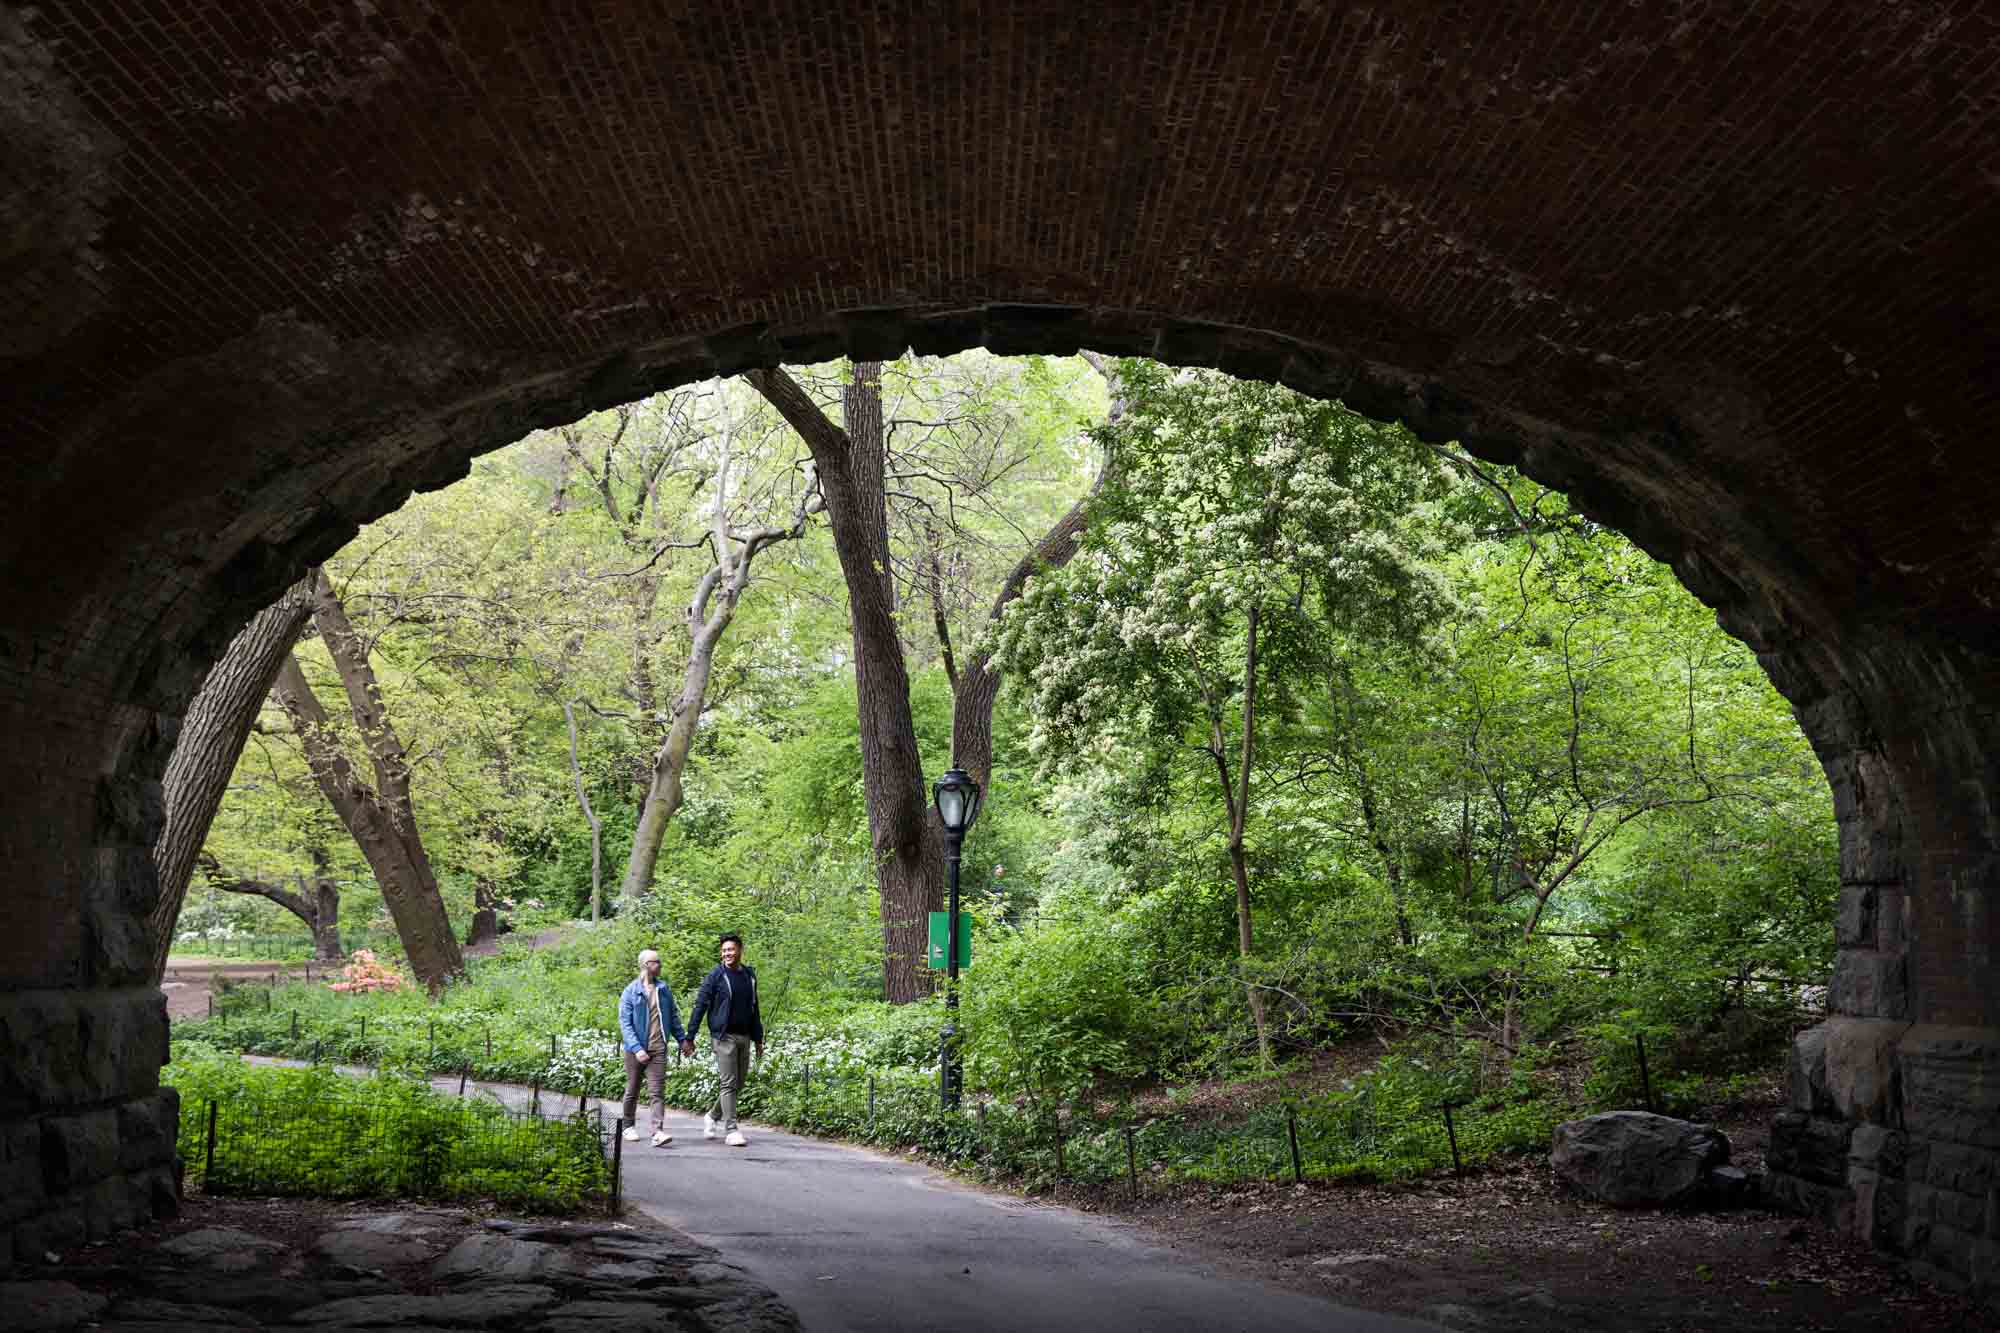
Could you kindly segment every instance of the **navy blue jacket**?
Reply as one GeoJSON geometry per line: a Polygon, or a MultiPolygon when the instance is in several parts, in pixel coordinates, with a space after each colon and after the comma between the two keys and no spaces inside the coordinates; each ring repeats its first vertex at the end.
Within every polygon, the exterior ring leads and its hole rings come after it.
{"type": "Polygon", "coordinates": [[[745,965],[732,974],[726,967],[718,963],[701,983],[688,1022],[689,1032],[698,1029],[705,1013],[711,1035],[719,1037],[727,1033],[732,1012],[744,1012],[737,1007],[747,1004],[748,1030],[753,1042],[762,1043],[764,1038],[754,970],[745,965]]]}

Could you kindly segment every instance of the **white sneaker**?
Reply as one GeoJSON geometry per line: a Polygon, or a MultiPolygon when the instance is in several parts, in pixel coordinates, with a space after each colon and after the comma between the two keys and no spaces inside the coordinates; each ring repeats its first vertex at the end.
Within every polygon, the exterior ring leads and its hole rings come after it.
{"type": "Polygon", "coordinates": [[[703,1139],[708,1140],[713,1140],[721,1137],[721,1132],[717,1129],[713,1114],[705,1114],[703,1121],[703,1139]]]}
{"type": "Polygon", "coordinates": [[[726,1146],[737,1147],[744,1147],[747,1143],[745,1136],[739,1131],[731,1130],[725,1138],[726,1146]]]}
{"type": "Polygon", "coordinates": [[[663,1128],[654,1131],[651,1141],[652,1146],[658,1147],[670,1143],[673,1136],[663,1128]]]}
{"type": "Polygon", "coordinates": [[[635,1125],[628,1125],[623,1132],[623,1137],[625,1141],[632,1142],[638,1141],[640,1137],[640,1132],[635,1125]]]}

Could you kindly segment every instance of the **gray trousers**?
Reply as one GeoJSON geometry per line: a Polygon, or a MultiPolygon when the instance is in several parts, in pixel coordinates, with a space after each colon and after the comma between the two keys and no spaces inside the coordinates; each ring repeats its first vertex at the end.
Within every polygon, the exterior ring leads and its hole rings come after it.
{"type": "Polygon", "coordinates": [[[719,1081],[718,1099],[713,1115],[725,1133],[738,1129],[736,1102],[750,1065],[752,1042],[750,1037],[738,1034],[729,1034],[712,1038],[719,1081]]]}
{"type": "Polygon", "coordinates": [[[652,1122],[656,1131],[664,1126],[666,1108],[663,1097],[663,1081],[667,1063],[668,1048],[663,1047],[649,1051],[649,1059],[642,1066],[634,1053],[628,1050],[624,1052],[626,1079],[623,1107],[623,1117],[628,1127],[636,1124],[640,1081],[643,1073],[652,1107],[652,1122]]]}

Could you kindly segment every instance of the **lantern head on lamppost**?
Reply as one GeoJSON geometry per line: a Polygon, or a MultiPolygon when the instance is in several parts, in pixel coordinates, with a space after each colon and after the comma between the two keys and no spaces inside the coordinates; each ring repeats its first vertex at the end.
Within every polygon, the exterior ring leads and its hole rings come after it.
{"type": "Polygon", "coordinates": [[[955,840],[961,840],[977,818],[982,794],[980,785],[961,769],[953,766],[933,785],[936,805],[944,831],[955,840]]]}

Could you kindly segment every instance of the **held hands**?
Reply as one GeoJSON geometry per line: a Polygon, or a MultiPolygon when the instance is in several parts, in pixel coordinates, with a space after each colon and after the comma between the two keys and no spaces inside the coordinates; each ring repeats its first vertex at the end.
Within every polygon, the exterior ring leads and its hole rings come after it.
{"type": "Polygon", "coordinates": [[[680,1053],[684,1057],[690,1058],[694,1055],[695,1045],[691,1038],[683,1038],[679,1044],[680,1053]]]}

